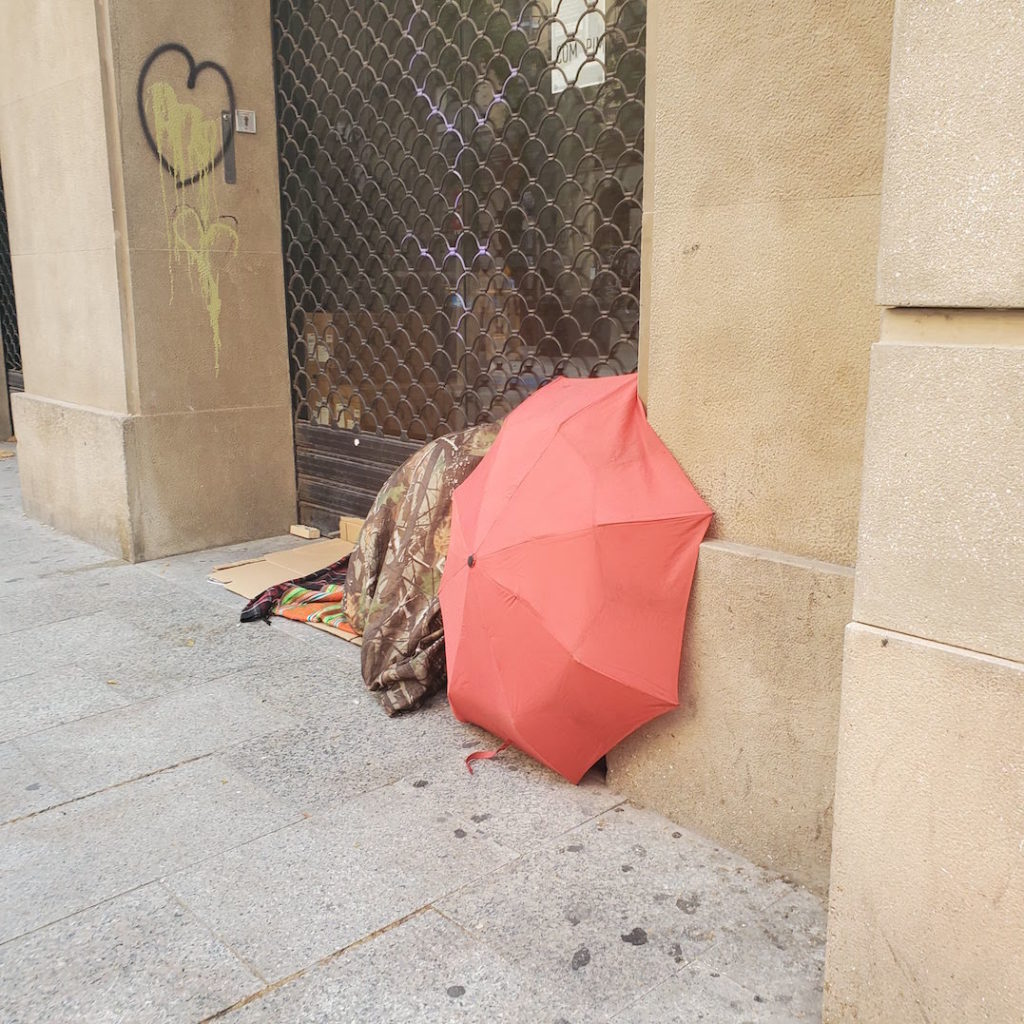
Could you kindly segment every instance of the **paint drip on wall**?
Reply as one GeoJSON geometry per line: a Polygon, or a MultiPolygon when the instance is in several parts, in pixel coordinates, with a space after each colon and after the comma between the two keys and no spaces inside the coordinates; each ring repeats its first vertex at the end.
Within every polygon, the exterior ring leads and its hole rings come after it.
{"type": "Polygon", "coordinates": [[[214,162],[221,145],[220,119],[207,117],[196,105],[180,102],[172,86],[164,82],[154,82],[147,91],[146,109],[151,121],[158,155],[172,171],[173,185],[158,162],[161,190],[168,241],[172,302],[174,294],[174,267],[184,264],[191,287],[199,289],[208,315],[213,341],[214,370],[218,375],[221,343],[220,318],[221,314],[220,271],[238,252],[239,240],[234,216],[220,214],[215,186],[214,162]]]}

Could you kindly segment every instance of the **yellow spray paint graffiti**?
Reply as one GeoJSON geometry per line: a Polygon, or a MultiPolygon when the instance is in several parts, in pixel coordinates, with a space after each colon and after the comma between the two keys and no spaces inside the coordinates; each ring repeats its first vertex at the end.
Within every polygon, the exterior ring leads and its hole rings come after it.
{"type": "Polygon", "coordinates": [[[147,92],[146,107],[151,120],[158,157],[163,165],[171,169],[174,184],[169,184],[167,176],[160,170],[161,190],[168,241],[172,301],[173,295],[174,265],[185,263],[190,283],[199,287],[208,315],[213,337],[214,369],[219,375],[221,342],[220,319],[221,314],[220,271],[237,253],[239,242],[235,218],[220,214],[215,186],[214,162],[221,145],[220,119],[207,117],[196,105],[180,102],[172,86],[160,81],[152,83],[147,92]],[[183,201],[186,194],[193,202],[183,201]],[[191,183],[187,192],[182,187],[191,183]]]}

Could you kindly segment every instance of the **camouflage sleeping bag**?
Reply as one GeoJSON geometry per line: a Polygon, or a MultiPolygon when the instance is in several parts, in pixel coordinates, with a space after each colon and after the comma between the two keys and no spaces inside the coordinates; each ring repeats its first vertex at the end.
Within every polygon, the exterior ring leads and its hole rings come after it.
{"type": "Polygon", "coordinates": [[[498,435],[499,424],[486,424],[434,440],[413,456],[388,479],[368,514],[356,548],[350,557],[345,584],[345,617],[363,635],[362,672],[367,687],[379,692],[385,711],[390,715],[416,708],[431,694],[445,689],[446,675],[443,636],[438,590],[450,535],[452,496],[455,488],[470,474],[498,435]]]}

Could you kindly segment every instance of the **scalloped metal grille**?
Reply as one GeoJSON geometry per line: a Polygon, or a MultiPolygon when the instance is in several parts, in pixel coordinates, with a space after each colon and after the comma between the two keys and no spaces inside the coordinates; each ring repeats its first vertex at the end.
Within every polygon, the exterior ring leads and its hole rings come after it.
{"type": "MultiPolygon", "coordinates": [[[[2,341],[4,365],[10,390],[21,390],[23,386],[21,356],[15,300],[9,239],[2,176],[0,171],[0,337],[2,341]]],[[[6,396],[0,396],[0,401],[6,401],[6,396]]]]}
{"type": "Polygon", "coordinates": [[[385,475],[417,446],[441,434],[502,416],[552,377],[615,374],[636,370],[639,315],[646,4],[633,0],[273,0],[284,246],[301,517],[314,523],[339,510],[364,512],[385,475]]]}

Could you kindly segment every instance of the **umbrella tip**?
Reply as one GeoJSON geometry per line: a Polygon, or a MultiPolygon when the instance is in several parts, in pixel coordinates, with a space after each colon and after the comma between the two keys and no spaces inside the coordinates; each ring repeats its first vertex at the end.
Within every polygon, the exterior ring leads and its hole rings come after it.
{"type": "Polygon", "coordinates": [[[469,554],[467,561],[468,566],[471,568],[475,565],[476,560],[474,554],[469,554]]]}

